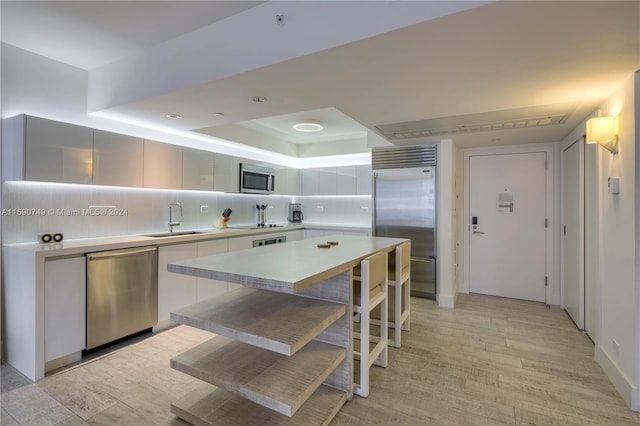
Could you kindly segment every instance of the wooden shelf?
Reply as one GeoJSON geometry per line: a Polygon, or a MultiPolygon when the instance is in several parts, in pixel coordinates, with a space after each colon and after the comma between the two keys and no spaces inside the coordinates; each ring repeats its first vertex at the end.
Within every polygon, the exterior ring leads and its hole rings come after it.
{"type": "Polygon", "coordinates": [[[258,424],[263,426],[278,425],[302,425],[307,426],[328,425],[346,401],[346,392],[325,386],[320,386],[293,417],[288,417],[219,388],[213,391],[194,391],[175,404],[171,404],[171,412],[177,416],[196,426],[210,426],[217,425],[242,426],[258,424]]]}
{"type": "Polygon", "coordinates": [[[172,359],[170,367],[222,388],[289,417],[295,414],[309,397],[346,357],[346,349],[313,340],[294,355],[290,357],[259,348],[224,337],[218,336],[172,359]]]}
{"type": "Polygon", "coordinates": [[[241,288],[222,295],[178,310],[169,314],[172,321],[205,330],[265,349],[289,356],[295,353],[346,313],[346,305],[338,303],[274,292],[241,288]]]}

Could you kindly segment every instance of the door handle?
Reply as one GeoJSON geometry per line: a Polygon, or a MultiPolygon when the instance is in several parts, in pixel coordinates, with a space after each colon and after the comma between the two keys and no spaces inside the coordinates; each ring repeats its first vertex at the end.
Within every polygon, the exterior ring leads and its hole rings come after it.
{"type": "Polygon", "coordinates": [[[475,231],[474,229],[473,234],[479,234],[484,235],[484,232],[479,231],[475,231]]]}

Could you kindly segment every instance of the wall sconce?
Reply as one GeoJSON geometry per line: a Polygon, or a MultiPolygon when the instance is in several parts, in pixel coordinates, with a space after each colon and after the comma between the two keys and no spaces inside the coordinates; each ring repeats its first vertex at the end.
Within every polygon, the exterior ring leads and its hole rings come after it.
{"type": "Polygon", "coordinates": [[[586,124],[586,142],[590,144],[598,143],[611,152],[611,154],[618,154],[618,121],[617,117],[609,116],[604,117],[595,117],[588,120],[586,124]]]}

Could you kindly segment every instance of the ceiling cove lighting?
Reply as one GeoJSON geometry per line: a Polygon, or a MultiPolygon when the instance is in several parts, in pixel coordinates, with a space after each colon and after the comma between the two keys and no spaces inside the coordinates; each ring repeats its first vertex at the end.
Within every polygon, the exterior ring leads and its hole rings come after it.
{"type": "Polygon", "coordinates": [[[294,130],[302,132],[318,132],[324,129],[323,123],[321,121],[312,119],[306,119],[306,120],[294,124],[293,127],[294,130]]]}
{"type": "Polygon", "coordinates": [[[590,144],[598,143],[613,154],[618,154],[618,121],[617,117],[609,116],[604,117],[595,117],[588,120],[586,124],[586,142],[590,144]]]}

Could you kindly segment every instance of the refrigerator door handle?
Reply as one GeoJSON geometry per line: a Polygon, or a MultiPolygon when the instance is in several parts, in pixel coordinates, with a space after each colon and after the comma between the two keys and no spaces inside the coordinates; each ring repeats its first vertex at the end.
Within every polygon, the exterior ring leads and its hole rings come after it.
{"type": "Polygon", "coordinates": [[[372,232],[372,236],[376,236],[376,185],[376,181],[378,177],[378,173],[374,172],[372,178],[372,201],[373,205],[372,212],[372,226],[371,228],[372,232]]]}
{"type": "Polygon", "coordinates": [[[420,263],[424,263],[428,264],[432,263],[433,259],[434,260],[436,259],[428,258],[417,258],[411,257],[411,262],[420,263]]]}

